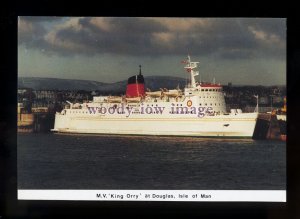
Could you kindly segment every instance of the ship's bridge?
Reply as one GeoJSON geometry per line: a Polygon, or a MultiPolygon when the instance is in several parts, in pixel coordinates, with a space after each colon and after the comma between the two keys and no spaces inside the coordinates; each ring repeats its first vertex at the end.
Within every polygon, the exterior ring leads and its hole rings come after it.
{"type": "Polygon", "coordinates": [[[201,93],[202,92],[217,92],[221,93],[223,92],[222,87],[220,84],[206,83],[197,83],[195,87],[189,86],[188,85],[185,89],[185,94],[186,96],[191,95],[197,95],[201,93]]]}
{"type": "Polygon", "coordinates": [[[196,83],[198,84],[194,87],[186,87],[184,91],[185,96],[192,100],[197,106],[202,107],[212,107],[214,112],[219,113],[226,113],[226,107],[224,95],[221,84],[207,83],[196,83]]]}
{"type": "Polygon", "coordinates": [[[190,58],[190,56],[188,56],[186,60],[181,63],[187,64],[184,67],[188,73],[190,74],[190,82],[184,90],[184,94],[187,99],[187,101],[192,101],[192,104],[201,107],[211,107],[213,112],[218,113],[226,113],[226,108],[224,95],[222,90],[222,86],[220,84],[216,84],[214,78],[214,83],[200,82],[196,82],[195,76],[199,75],[199,71],[195,71],[195,70],[198,66],[198,62],[192,62],[190,58]]]}

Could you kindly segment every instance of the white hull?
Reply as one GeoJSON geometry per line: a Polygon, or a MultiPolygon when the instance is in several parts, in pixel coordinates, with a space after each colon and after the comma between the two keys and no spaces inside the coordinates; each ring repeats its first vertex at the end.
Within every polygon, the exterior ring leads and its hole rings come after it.
{"type": "Polygon", "coordinates": [[[56,114],[54,129],[52,131],[68,133],[80,133],[103,134],[116,134],[139,135],[156,135],[183,136],[214,137],[246,137],[251,138],[253,135],[256,123],[257,113],[246,113],[242,114],[234,115],[208,116],[203,118],[188,117],[165,118],[145,118],[133,117],[127,118],[92,116],[76,117],[72,117],[56,114]]]}

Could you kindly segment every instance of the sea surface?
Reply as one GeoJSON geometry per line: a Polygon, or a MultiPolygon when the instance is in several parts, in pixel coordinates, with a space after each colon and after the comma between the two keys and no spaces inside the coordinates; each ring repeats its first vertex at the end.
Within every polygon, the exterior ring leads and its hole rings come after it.
{"type": "Polygon", "coordinates": [[[257,141],[253,140],[182,137],[134,136],[102,135],[80,135],[43,133],[25,134],[18,134],[17,140],[18,144],[17,152],[18,158],[18,189],[103,189],[176,190],[237,190],[241,189],[252,190],[269,190],[286,189],[286,143],[278,141],[257,141]]]}

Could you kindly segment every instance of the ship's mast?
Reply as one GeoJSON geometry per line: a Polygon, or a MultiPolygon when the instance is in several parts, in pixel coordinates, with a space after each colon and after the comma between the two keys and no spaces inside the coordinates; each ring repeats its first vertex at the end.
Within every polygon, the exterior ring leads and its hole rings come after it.
{"type": "Polygon", "coordinates": [[[190,72],[191,82],[190,87],[192,88],[196,88],[196,85],[195,76],[199,75],[199,71],[194,71],[193,69],[197,68],[199,62],[191,62],[191,60],[189,54],[186,63],[185,61],[186,65],[185,67],[184,67],[189,74],[190,72]]]}

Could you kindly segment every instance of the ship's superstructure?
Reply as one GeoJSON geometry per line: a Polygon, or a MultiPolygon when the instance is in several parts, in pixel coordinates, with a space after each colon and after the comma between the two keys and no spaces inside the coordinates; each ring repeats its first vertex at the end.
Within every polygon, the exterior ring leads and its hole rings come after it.
{"type": "Polygon", "coordinates": [[[193,136],[230,137],[252,137],[254,130],[258,114],[258,110],[252,113],[244,113],[239,109],[231,109],[229,113],[226,110],[226,106],[221,84],[197,82],[195,78],[199,73],[195,70],[198,66],[198,62],[192,62],[188,56],[184,67],[190,75],[190,83],[182,90],[178,88],[170,90],[162,88],[158,91],[145,90],[145,81],[141,71],[141,65],[139,75],[129,77],[125,96],[95,96],[92,101],[84,103],[69,103],[69,107],[65,108],[61,112],[57,112],[55,118],[55,123],[53,131],[60,132],[83,133],[118,134],[159,135],[193,136]]]}

